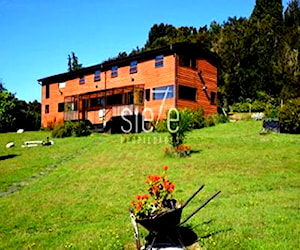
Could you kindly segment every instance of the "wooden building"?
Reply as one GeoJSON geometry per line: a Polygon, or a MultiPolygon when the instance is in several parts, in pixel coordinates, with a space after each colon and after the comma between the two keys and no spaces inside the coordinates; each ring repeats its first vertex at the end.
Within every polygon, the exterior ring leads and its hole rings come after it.
{"type": "Polygon", "coordinates": [[[93,125],[107,124],[118,117],[139,115],[143,118],[157,120],[166,118],[166,112],[171,108],[194,108],[203,107],[205,115],[217,113],[217,90],[218,58],[213,54],[205,50],[199,44],[177,43],[157,49],[118,59],[112,60],[76,71],[64,73],[43,78],[38,80],[42,87],[42,127],[47,127],[51,124],[62,121],[71,120],[89,120],[93,125]]]}

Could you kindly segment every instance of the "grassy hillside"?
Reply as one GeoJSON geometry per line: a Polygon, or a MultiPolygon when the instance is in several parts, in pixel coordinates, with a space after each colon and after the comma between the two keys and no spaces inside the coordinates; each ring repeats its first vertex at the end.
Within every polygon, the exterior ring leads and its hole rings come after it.
{"type": "MultiPolygon", "coordinates": [[[[141,134],[124,143],[124,136],[118,135],[94,134],[86,138],[75,138],[55,139],[55,145],[47,147],[21,148],[21,144],[26,140],[46,139],[48,132],[33,132],[0,134],[0,193],[17,184],[19,190],[9,195],[0,197],[0,249],[64,249],[68,248],[83,249],[134,249],[133,231],[128,212],[131,200],[136,194],[145,193],[145,178],[148,173],[159,174],[163,165],[169,165],[168,177],[176,184],[175,195],[177,199],[184,201],[202,184],[206,185],[203,191],[183,210],[183,219],[199,206],[200,202],[218,190],[223,192],[188,222],[199,236],[202,247],[210,249],[296,249],[299,245],[300,229],[299,225],[300,171],[300,135],[276,134],[259,135],[262,122],[246,121],[244,122],[230,123],[193,131],[188,134],[188,142],[196,152],[187,158],[168,158],[164,156],[163,150],[166,145],[167,134],[141,134]],[[17,145],[13,148],[6,149],[4,144],[12,140],[17,145]]],[[[142,229],[141,233],[144,237],[148,232],[142,229]]]]}

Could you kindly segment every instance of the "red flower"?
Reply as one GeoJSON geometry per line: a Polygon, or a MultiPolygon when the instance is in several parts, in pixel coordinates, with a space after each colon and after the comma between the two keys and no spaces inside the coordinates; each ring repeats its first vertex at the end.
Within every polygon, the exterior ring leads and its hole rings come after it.
{"type": "Polygon", "coordinates": [[[149,196],[146,194],[144,194],[142,198],[147,200],[148,198],[149,200],[149,196]]]}
{"type": "Polygon", "coordinates": [[[165,165],[163,168],[166,172],[168,170],[168,166],[165,165]]]}

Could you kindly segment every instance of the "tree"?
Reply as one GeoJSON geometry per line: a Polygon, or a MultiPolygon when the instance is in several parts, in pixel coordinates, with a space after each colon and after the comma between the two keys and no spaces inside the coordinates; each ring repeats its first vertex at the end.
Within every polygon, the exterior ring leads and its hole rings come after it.
{"type": "Polygon", "coordinates": [[[277,25],[281,23],[283,19],[282,12],[283,14],[283,9],[282,0],[256,0],[256,3],[254,9],[252,13],[251,18],[259,21],[263,19],[267,16],[271,17],[272,21],[274,25],[277,25]]]}
{"type": "Polygon", "coordinates": [[[2,82],[0,80],[0,93],[5,90],[6,90],[5,87],[4,87],[2,82]]]}
{"type": "Polygon", "coordinates": [[[17,129],[22,128],[26,130],[39,130],[41,122],[41,104],[37,101],[27,103],[26,101],[18,100],[13,93],[11,93],[5,89],[2,83],[0,81],[0,132],[16,131],[17,129]]]}
{"type": "Polygon", "coordinates": [[[13,131],[15,127],[16,115],[15,117],[16,112],[17,100],[14,95],[6,90],[4,90],[0,92],[0,132],[2,132],[13,131]]]}
{"type": "Polygon", "coordinates": [[[78,59],[78,58],[73,51],[72,53],[71,51],[71,55],[68,55],[68,71],[70,72],[78,70],[82,68],[82,64],[79,64],[78,59]]]}

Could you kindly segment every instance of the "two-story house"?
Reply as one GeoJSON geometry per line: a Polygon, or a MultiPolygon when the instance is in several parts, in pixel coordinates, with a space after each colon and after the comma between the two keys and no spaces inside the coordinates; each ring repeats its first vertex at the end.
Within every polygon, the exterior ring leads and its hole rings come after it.
{"type": "Polygon", "coordinates": [[[116,59],[92,66],[83,68],[79,70],[46,77],[38,80],[42,87],[42,127],[46,127],[56,122],[71,120],[88,120],[94,125],[120,122],[120,117],[126,117],[138,115],[143,118],[155,120],[165,119],[167,111],[172,108],[188,108],[195,109],[202,106],[206,115],[217,113],[216,101],[217,97],[218,59],[216,55],[205,50],[199,44],[175,43],[161,48],[143,52],[123,58],[116,59]]]}

